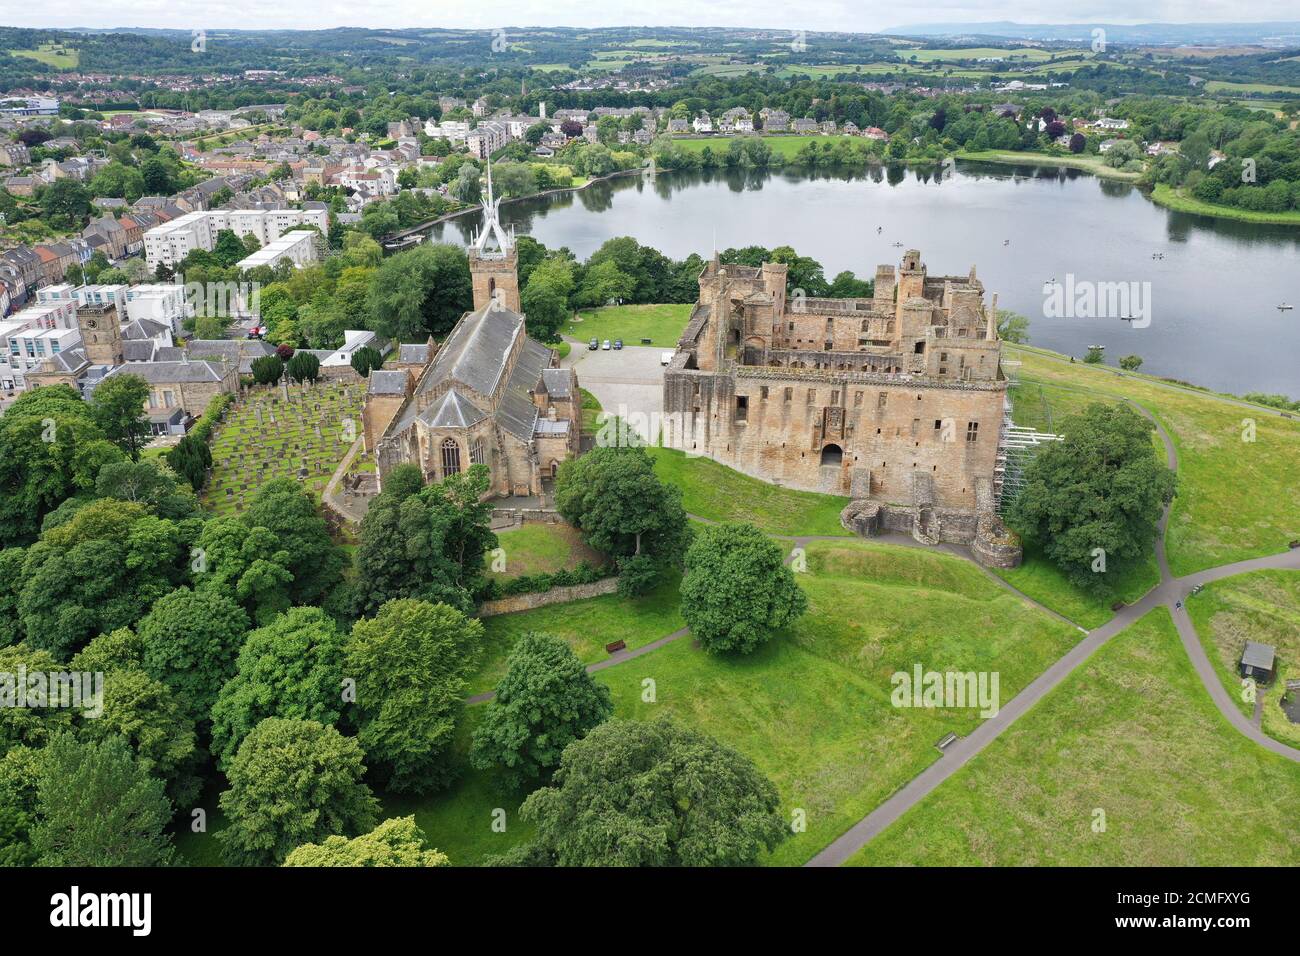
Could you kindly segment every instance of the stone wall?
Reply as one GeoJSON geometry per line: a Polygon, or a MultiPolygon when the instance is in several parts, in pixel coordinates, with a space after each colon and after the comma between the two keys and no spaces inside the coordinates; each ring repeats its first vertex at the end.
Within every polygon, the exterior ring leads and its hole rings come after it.
{"type": "Polygon", "coordinates": [[[566,603],[614,593],[619,579],[615,576],[591,583],[579,585],[556,587],[544,592],[536,592],[510,596],[496,600],[483,602],[479,607],[477,617],[485,617],[534,609],[555,604],[566,603]]]}

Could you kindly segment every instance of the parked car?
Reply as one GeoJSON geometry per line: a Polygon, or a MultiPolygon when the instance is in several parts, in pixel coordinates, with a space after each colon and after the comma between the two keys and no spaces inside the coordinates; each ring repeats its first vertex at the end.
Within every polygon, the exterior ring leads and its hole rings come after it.
{"type": "Polygon", "coordinates": [[[661,353],[660,365],[667,366],[671,363],[674,353],[666,351],[661,353]]]}
{"type": "Polygon", "coordinates": [[[616,339],[613,343],[613,350],[621,350],[623,347],[623,339],[616,339]]]}
{"type": "Polygon", "coordinates": [[[605,339],[601,345],[602,350],[611,350],[611,343],[609,339],[605,339]]]}
{"type": "Polygon", "coordinates": [[[589,350],[598,350],[599,346],[599,341],[595,338],[590,340],[588,347],[589,350]]]}

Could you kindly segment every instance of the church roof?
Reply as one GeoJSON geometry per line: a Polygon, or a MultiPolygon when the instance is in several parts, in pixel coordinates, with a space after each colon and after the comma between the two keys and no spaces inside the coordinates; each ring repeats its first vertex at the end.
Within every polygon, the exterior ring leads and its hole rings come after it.
{"type": "Polygon", "coordinates": [[[529,393],[541,380],[542,372],[549,364],[551,353],[550,349],[534,340],[526,338],[521,348],[513,370],[499,404],[496,416],[502,427],[524,442],[531,441],[539,412],[529,393]]]}
{"type": "Polygon", "coordinates": [[[452,427],[461,428],[468,427],[485,419],[487,415],[453,387],[447,391],[441,398],[418,416],[428,427],[452,427]]]}
{"type": "Polygon", "coordinates": [[[542,382],[547,393],[553,398],[567,398],[571,396],[572,373],[570,369],[564,368],[544,368],[542,372],[542,382]]]}
{"type": "Polygon", "coordinates": [[[432,386],[448,379],[460,382],[481,395],[492,397],[496,392],[515,341],[523,333],[524,321],[522,316],[491,300],[485,306],[463,317],[439,350],[429,374],[423,379],[432,386]]]}
{"type": "Polygon", "coordinates": [[[405,393],[408,374],[400,370],[372,370],[369,376],[367,391],[371,394],[401,394],[405,393]]]}

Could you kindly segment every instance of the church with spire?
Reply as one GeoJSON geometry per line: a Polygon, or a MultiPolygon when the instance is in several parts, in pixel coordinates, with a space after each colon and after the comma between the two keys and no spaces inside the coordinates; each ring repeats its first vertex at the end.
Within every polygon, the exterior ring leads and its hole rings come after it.
{"type": "Polygon", "coordinates": [[[520,300],[515,237],[500,221],[500,199],[494,195],[489,162],[483,224],[467,249],[473,289],[473,310],[463,315],[444,341],[416,347],[402,346],[398,353],[420,352],[420,363],[375,371],[370,374],[363,417],[365,446],[374,456],[380,481],[398,464],[418,464],[427,482],[441,480],[479,463],[487,466],[491,475],[490,494],[502,497],[542,496],[562,463],[580,453],[581,400],[575,371],[561,367],[557,352],[527,335],[520,300]]]}

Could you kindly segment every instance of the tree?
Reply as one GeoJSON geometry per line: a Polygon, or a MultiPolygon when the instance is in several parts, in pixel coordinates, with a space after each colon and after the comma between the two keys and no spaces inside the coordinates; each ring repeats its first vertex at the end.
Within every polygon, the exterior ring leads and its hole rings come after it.
{"type": "Polygon", "coordinates": [[[636,287],[636,280],[630,275],[622,271],[614,260],[609,259],[587,268],[583,278],[578,296],[581,303],[593,307],[603,306],[608,303],[632,298],[636,287]]]}
{"type": "Polygon", "coordinates": [[[39,541],[28,549],[23,568],[23,587],[19,599],[19,616],[28,640],[35,646],[47,649],[63,660],[98,634],[137,623],[157,600],[179,584],[192,528],[150,515],[142,505],[109,499],[88,502],[57,527],[47,528],[39,541]]]}
{"type": "Polygon", "coordinates": [[[471,763],[482,770],[502,765],[517,785],[532,783],[558,765],[565,748],[611,716],[613,709],[609,688],[594,681],[567,642],[546,634],[526,633],[515,645],[510,654],[506,672],[475,733],[471,753],[471,763]]]}
{"type": "Polygon", "coordinates": [[[710,737],[668,718],[652,721],[608,721],[566,748],[551,786],[534,791],[525,802],[520,814],[537,827],[532,849],[534,857],[561,866],[752,866],[763,851],[775,848],[788,834],[776,788],[745,756],[710,737]]]}
{"type": "Polygon", "coordinates": [[[1172,497],[1175,489],[1175,474],[1157,460],[1151,440],[1152,424],[1124,405],[1090,404],[1082,413],[1067,417],[1059,427],[1065,439],[1041,446],[1024,472],[1024,487],[1008,508],[1007,523],[1058,565],[1075,583],[1094,592],[1106,593],[1114,580],[1152,549],[1164,503],[1172,497]]]}
{"type": "Polygon", "coordinates": [[[287,856],[283,865],[289,867],[433,867],[450,865],[447,856],[435,849],[427,848],[424,833],[416,823],[414,815],[386,820],[370,832],[351,839],[340,836],[330,836],[322,844],[308,843],[298,847],[287,856]]]}
{"type": "Polygon", "coordinates": [[[218,799],[230,825],[218,834],[226,860],[233,865],[260,866],[280,864],[297,847],[335,835],[357,835],[374,827],[380,805],[362,779],[365,772],[364,755],[359,742],[315,721],[269,718],[262,721],[243,740],[227,773],[230,786],[218,799]]]}
{"type": "Polygon", "coordinates": [[[383,361],[383,356],[378,350],[365,345],[354,353],[350,363],[353,369],[363,378],[367,378],[371,371],[381,368],[383,361]]]}
{"type": "Polygon", "coordinates": [[[1029,342],[1029,318],[1010,310],[999,309],[997,316],[997,334],[1002,341],[1017,344],[1023,344],[1029,342]]]}
{"type": "Polygon", "coordinates": [[[293,576],[289,551],[283,549],[277,536],[265,527],[250,527],[236,517],[217,517],[206,521],[196,543],[196,561],[191,564],[195,590],[213,589],[220,594],[234,597],[259,627],[267,624],[277,615],[289,608],[292,602],[291,587],[293,576]]]}
{"type": "Polygon", "coordinates": [[[118,462],[105,465],[99,471],[95,484],[95,494],[100,497],[140,504],[159,517],[177,520],[198,516],[199,510],[197,500],[188,485],[181,485],[173,472],[157,458],[148,461],[118,462]]]}
{"type": "Polygon", "coordinates": [[[1102,364],[1104,356],[1103,347],[1098,345],[1090,345],[1083,359],[1086,364],[1102,364]]]}
{"type": "Polygon", "coordinates": [[[653,461],[643,448],[624,443],[618,433],[622,423],[608,417],[597,440],[598,446],[586,454],[561,466],[555,487],[556,507],[565,518],[580,529],[589,545],[619,559],[621,566],[626,559],[643,555],[661,564],[677,563],[690,537],[680,490],[661,481],[655,473],[653,461]]]}
{"type": "Polygon", "coordinates": [[[300,384],[317,381],[320,373],[320,361],[315,355],[305,351],[297,351],[286,365],[286,370],[293,381],[300,384]]]}
{"type": "Polygon", "coordinates": [[[185,478],[195,492],[202,490],[206,483],[208,472],[212,465],[211,450],[207,443],[194,434],[187,434],[171,449],[165,455],[168,464],[176,473],[185,478]]]}
{"type": "Polygon", "coordinates": [[[1142,357],[1135,354],[1124,356],[1119,359],[1119,364],[1121,368],[1127,371],[1135,371],[1140,368],[1143,363],[1142,357]]]}
{"type": "Polygon", "coordinates": [[[686,572],[681,590],[683,616],[699,643],[710,652],[738,651],[748,654],[770,638],[774,631],[789,624],[806,610],[808,600],[783,562],[783,550],[754,526],[746,524],[723,524],[706,527],[699,533],[685,555],[686,572]]]}
{"type": "Polygon", "coordinates": [[[472,308],[472,284],[465,252],[458,247],[445,244],[421,245],[420,247],[385,258],[377,270],[369,294],[369,306],[372,330],[393,341],[424,341],[429,334],[442,335],[449,331],[464,312],[472,308]]]}
{"type": "Polygon", "coordinates": [[[81,222],[90,213],[92,196],[89,190],[77,180],[70,178],[61,178],[43,189],[40,194],[38,202],[45,216],[54,223],[66,226],[79,226],[81,222]]]}
{"type": "Polygon", "coordinates": [[[244,516],[244,523],[251,528],[265,528],[278,539],[281,549],[289,554],[288,569],[292,575],[291,595],[294,604],[309,605],[320,604],[323,596],[337,585],[348,562],[346,554],[331,539],[326,523],[319,513],[315,503],[297,482],[290,478],[277,478],[263,485],[244,516]]]}
{"type": "Polygon", "coordinates": [[[206,727],[219,691],[234,672],[234,663],[249,627],[248,615],[228,596],[206,588],[196,591],[180,588],[160,598],[139,624],[138,633],[144,645],[143,662],[146,671],[172,688],[188,717],[200,726],[206,727]]]}
{"type": "Polygon", "coordinates": [[[521,307],[525,314],[529,334],[540,341],[547,342],[556,342],[560,339],[559,330],[570,315],[567,296],[560,292],[554,284],[544,281],[538,281],[535,275],[533,280],[525,287],[521,295],[521,307]]]}
{"type": "Polygon", "coordinates": [[[140,448],[147,442],[151,433],[149,423],[143,412],[150,393],[149,385],[142,377],[132,374],[115,374],[107,377],[95,387],[90,403],[92,416],[107,438],[128,454],[134,460],[138,460],[140,448]]]}
{"type": "Polygon", "coordinates": [[[473,595],[482,576],[484,556],[498,541],[490,529],[492,506],[486,495],[491,477],[485,465],[473,465],[466,471],[425,487],[418,467],[409,465],[396,467],[363,518],[356,560],[357,573],[353,591],[354,609],[358,615],[371,615],[391,599],[408,598],[445,603],[468,613],[472,609],[473,595]]]}
{"type": "Polygon", "coordinates": [[[102,465],[123,459],[123,453],[106,439],[103,431],[93,418],[90,406],[68,385],[53,385],[25,392],[0,417],[0,545],[22,543],[34,539],[45,516],[73,494],[91,488],[102,465]]]}
{"type": "Polygon", "coordinates": [[[222,686],[212,711],[212,750],[219,768],[225,771],[246,735],[266,717],[316,721],[326,725],[336,724],[343,711],[342,656],[344,637],[335,622],[319,608],[299,607],[285,612],[266,625],[249,633],[236,659],[234,675],[222,686]]]}
{"type": "Polygon", "coordinates": [[[467,675],[476,666],[484,637],[481,623],[448,606],[407,599],[387,602],[373,619],[357,621],[345,646],[345,676],[356,681],[356,736],[391,791],[423,793],[444,785],[452,779],[452,769],[447,759],[463,704],[467,675]]]}
{"type": "MultiPolygon", "coordinates": [[[[197,773],[197,753],[194,723],[184,712],[171,689],[136,666],[110,668],[104,671],[101,713],[96,717],[81,720],[77,731],[79,739],[91,741],[122,739],[129,744],[141,768],[164,781],[171,800],[178,806],[191,806],[198,796],[201,782],[197,773]]],[[[103,656],[94,644],[110,635],[105,635],[91,642],[71,663],[74,670],[91,670],[82,665],[103,656]]]]}
{"type": "Polygon", "coordinates": [[[70,735],[62,735],[51,741],[41,758],[37,798],[37,822],[31,830],[31,842],[42,866],[81,867],[137,867],[169,865],[174,851],[165,829],[173,812],[162,781],[152,777],[132,754],[126,741],[114,736],[101,741],[78,742],[70,735]]]}
{"type": "Polygon", "coordinates": [[[274,385],[278,383],[284,372],[284,363],[277,355],[266,355],[253,360],[250,367],[256,383],[264,385],[274,385]]]}
{"type": "Polygon", "coordinates": [[[1069,142],[1069,149],[1071,153],[1076,154],[1083,153],[1086,147],[1086,138],[1082,133],[1076,132],[1071,135],[1069,142]]]}

